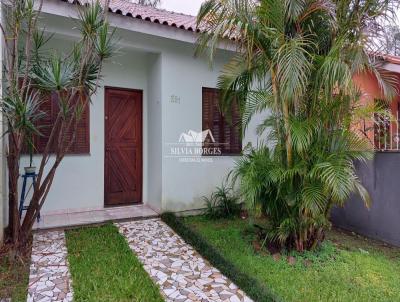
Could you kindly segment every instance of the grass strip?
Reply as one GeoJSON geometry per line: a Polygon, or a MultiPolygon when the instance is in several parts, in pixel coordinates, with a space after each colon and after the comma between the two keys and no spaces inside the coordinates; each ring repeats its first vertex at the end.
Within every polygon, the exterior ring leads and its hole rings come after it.
{"type": "Polygon", "coordinates": [[[256,230],[248,220],[238,219],[228,219],[210,220],[203,216],[182,217],[183,223],[199,234],[225,258],[246,274],[251,276],[269,288],[284,301],[299,302],[323,302],[327,301],[344,302],[363,302],[400,301],[400,249],[388,246],[357,235],[333,229],[326,232],[326,240],[315,251],[307,251],[303,253],[283,251],[279,254],[273,256],[265,250],[259,251],[254,243],[258,239],[256,230]]]}
{"type": "Polygon", "coordinates": [[[160,294],[159,289],[152,281],[137,258],[129,247],[127,242],[123,236],[119,233],[117,227],[111,224],[107,224],[102,226],[82,228],[66,231],[66,239],[68,251],[68,257],[73,284],[74,296],[74,301],[80,302],[83,301],[117,301],[160,302],[164,301],[160,294]]]}
{"type": "Polygon", "coordinates": [[[161,219],[167,224],[189,244],[193,246],[196,250],[214,266],[218,269],[227,277],[243,290],[247,295],[255,301],[259,302],[282,301],[263,284],[258,280],[238,269],[233,263],[226,259],[198,233],[189,227],[178,217],[172,213],[165,213],[161,215],[161,219]]]}

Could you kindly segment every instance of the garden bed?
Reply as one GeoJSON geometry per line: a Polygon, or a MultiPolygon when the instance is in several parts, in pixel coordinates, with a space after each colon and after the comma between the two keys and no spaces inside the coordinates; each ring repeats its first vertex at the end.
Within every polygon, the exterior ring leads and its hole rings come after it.
{"type": "MultiPolygon", "coordinates": [[[[192,234],[192,240],[194,234],[207,244],[228,263],[243,276],[254,279],[257,291],[267,288],[272,292],[270,297],[277,296],[276,300],[293,301],[400,301],[400,249],[391,247],[379,242],[370,240],[357,235],[335,230],[328,232],[327,239],[319,250],[313,253],[307,252],[301,255],[296,253],[271,255],[265,250],[261,250],[254,244],[255,234],[246,220],[223,220],[211,221],[203,217],[190,217],[178,220],[182,223],[180,233],[185,232],[183,226],[187,227],[192,234]]],[[[208,255],[203,255],[219,268],[210,254],[208,249],[208,255]]],[[[261,294],[253,293],[250,295],[257,301],[261,294]]],[[[243,282],[232,277],[233,281],[237,283],[243,282]]]]}

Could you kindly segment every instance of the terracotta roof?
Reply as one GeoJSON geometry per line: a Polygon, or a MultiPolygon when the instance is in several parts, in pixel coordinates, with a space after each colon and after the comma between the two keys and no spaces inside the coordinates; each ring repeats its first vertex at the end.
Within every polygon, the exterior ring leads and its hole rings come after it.
{"type": "MultiPolygon", "coordinates": [[[[195,32],[199,32],[196,26],[196,18],[197,17],[169,11],[155,8],[148,6],[140,5],[132,3],[127,0],[110,0],[109,9],[110,12],[138,19],[172,27],[174,27],[189,31],[195,32]]],[[[90,0],[60,0],[72,4],[76,4],[84,6],[91,2],[90,0]]]]}
{"type": "Polygon", "coordinates": [[[382,56],[385,61],[391,63],[396,64],[400,64],[400,58],[399,56],[391,55],[384,55],[382,56]]]}

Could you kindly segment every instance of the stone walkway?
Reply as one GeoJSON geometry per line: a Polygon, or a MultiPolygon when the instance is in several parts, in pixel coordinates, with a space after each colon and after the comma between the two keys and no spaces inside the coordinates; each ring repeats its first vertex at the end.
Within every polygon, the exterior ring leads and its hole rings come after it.
{"type": "Polygon", "coordinates": [[[192,247],[187,244],[166,225],[158,219],[150,219],[152,220],[135,221],[120,223],[115,223],[121,232],[127,239],[130,247],[136,254],[153,280],[160,286],[161,291],[166,298],[167,302],[171,301],[176,302],[206,302],[210,301],[217,302],[252,302],[239,288],[201,257],[192,247]]]}
{"type": "MultiPolygon", "coordinates": [[[[253,302],[239,288],[201,257],[192,247],[187,244],[166,225],[159,219],[115,223],[119,230],[126,238],[130,247],[138,257],[151,277],[158,285],[167,302],[253,302]]],[[[57,301],[68,302],[73,301],[73,293],[67,258],[67,250],[65,242],[65,235],[63,231],[53,231],[42,233],[34,233],[27,302],[44,302],[57,301]]]]}
{"type": "Polygon", "coordinates": [[[65,235],[63,231],[54,231],[43,233],[35,233],[33,239],[32,253],[31,260],[27,302],[41,302],[60,301],[67,302],[72,301],[73,294],[71,284],[71,280],[68,268],[67,255],[67,251],[65,243],[65,235]]]}

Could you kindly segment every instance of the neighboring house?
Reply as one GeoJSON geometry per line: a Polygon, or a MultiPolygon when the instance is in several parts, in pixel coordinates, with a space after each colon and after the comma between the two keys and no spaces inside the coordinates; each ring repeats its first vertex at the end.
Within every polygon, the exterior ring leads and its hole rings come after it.
{"type": "MultiPolygon", "coordinates": [[[[375,76],[371,73],[363,73],[355,76],[354,79],[358,85],[362,93],[361,98],[361,104],[364,106],[369,103],[380,102],[378,105],[384,110],[386,106],[387,111],[393,116],[377,114],[371,119],[366,119],[363,125],[359,125],[361,130],[364,130],[369,139],[377,151],[396,151],[400,150],[400,129],[399,125],[400,119],[399,113],[400,107],[400,92],[397,90],[397,94],[391,102],[386,101],[382,101],[383,97],[383,93],[375,76]]],[[[386,55],[381,58],[382,62],[382,68],[388,76],[392,77],[393,81],[395,78],[400,84],[400,57],[386,55]]],[[[400,91],[400,85],[398,89],[400,91]]]]}
{"type": "MultiPolygon", "coordinates": [[[[183,211],[204,208],[202,196],[211,194],[217,185],[221,184],[234,163],[235,156],[239,155],[242,145],[250,141],[256,142],[254,127],[250,127],[249,134],[242,142],[238,127],[238,114],[233,112],[232,124],[227,122],[218,110],[217,78],[222,67],[232,55],[235,47],[228,41],[218,49],[212,70],[206,58],[194,58],[195,44],[197,37],[195,17],[133,4],[127,1],[111,0],[109,18],[111,25],[117,28],[119,54],[104,66],[102,87],[93,98],[92,103],[87,109],[79,126],[76,142],[57,171],[53,185],[41,213],[59,213],[100,209],[110,206],[143,203],[158,211],[183,211]],[[206,148],[182,140],[187,135],[199,134],[206,148]]],[[[79,36],[74,24],[80,4],[58,0],[44,0],[41,21],[47,31],[55,34],[48,47],[62,51],[68,51],[79,36]]],[[[50,97],[41,110],[52,112],[53,101],[50,97]]],[[[45,144],[46,136],[36,139],[36,147],[40,151],[45,144]]],[[[49,115],[40,123],[44,126],[51,126],[54,116],[49,115]]],[[[24,157],[21,164],[21,170],[28,165],[28,158],[24,157]]],[[[38,165],[38,156],[33,160],[38,165]]],[[[46,127],[41,131],[46,134],[46,127]]]]}
{"type": "MultiPolygon", "coordinates": [[[[372,199],[372,204],[369,210],[365,208],[364,204],[358,196],[352,196],[343,208],[338,208],[333,211],[332,218],[334,224],[350,230],[400,246],[400,204],[399,200],[400,190],[399,184],[400,174],[400,118],[399,114],[400,106],[400,57],[390,56],[383,56],[383,68],[399,79],[397,95],[387,106],[393,117],[374,115],[374,121],[367,121],[364,128],[369,130],[367,134],[374,146],[376,151],[374,159],[366,164],[357,163],[357,173],[370,194],[372,199]]],[[[376,101],[382,97],[382,92],[375,77],[371,74],[364,74],[354,77],[363,93],[362,98],[363,104],[376,101]]]]}

